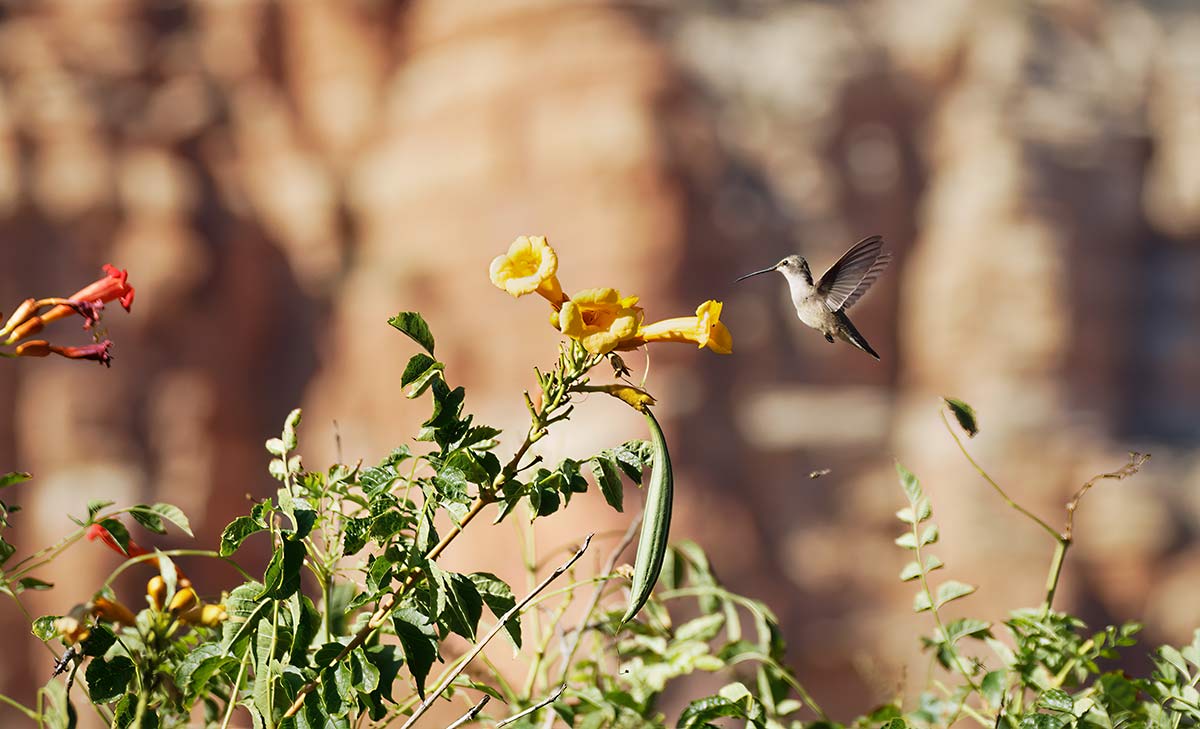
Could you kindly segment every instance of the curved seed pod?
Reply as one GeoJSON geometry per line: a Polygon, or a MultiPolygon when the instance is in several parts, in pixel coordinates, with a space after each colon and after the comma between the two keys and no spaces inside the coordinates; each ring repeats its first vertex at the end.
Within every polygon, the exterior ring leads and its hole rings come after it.
{"type": "Polygon", "coordinates": [[[673,477],[670,459],[663,433],[649,408],[641,408],[649,424],[653,454],[652,470],[646,489],[646,498],[632,581],[629,606],[621,622],[625,623],[635,616],[647,601],[658,579],[667,549],[673,497],[673,477]]]}

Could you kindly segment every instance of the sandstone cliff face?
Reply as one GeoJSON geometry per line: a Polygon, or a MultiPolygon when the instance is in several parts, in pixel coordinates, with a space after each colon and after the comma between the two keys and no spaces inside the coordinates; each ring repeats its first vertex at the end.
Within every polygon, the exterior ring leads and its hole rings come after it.
{"type": "MultiPolygon", "coordinates": [[[[959,395],[979,408],[985,432],[971,448],[1016,497],[1052,518],[1079,482],[1120,464],[1127,447],[1154,451],[1153,468],[1135,481],[1096,489],[1080,513],[1071,576],[1061,596],[1093,620],[1143,615],[1160,639],[1180,640],[1192,627],[1200,428],[1200,13],[1185,4],[1055,2],[1024,9],[1005,1],[938,0],[918,14],[903,0],[856,4],[758,2],[622,4],[520,1],[95,2],[0,6],[0,303],[69,291],[109,260],[130,269],[139,294],[134,313],[105,319],[118,346],[112,371],[53,361],[7,363],[0,373],[0,463],[38,474],[20,494],[23,550],[51,541],[91,496],[174,501],[190,513],[204,541],[270,485],[260,444],[296,403],[306,407],[304,454],[311,465],[335,458],[335,431],[346,459],[378,458],[425,416],[395,385],[409,346],[382,323],[397,309],[421,308],[437,332],[440,354],[482,421],[517,429],[531,364],[551,358],[556,339],[539,306],[506,298],[486,282],[486,263],[518,233],[547,233],[560,252],[567,290],[609,284],[642,295],[652,318],[688,313],[703,298],[723,298],[737,353],[729,359],[678,350],[656,353],[652,374],[682,478],[677,535],[700,537],[733,587],[762,596],[790,621],[795,664],[819,692],[861,709],[862,686],[893,686],[896,666],[912,659],[906,592],[895,582],[893,454],[922,476],[938,510],[950,569],[982,583],[976,613],[1037,601],[1050,544],[1000,504],[956,453],[936,414],[937,395],[959,395]],[[885,360],[880,364],[804,329],[787,311],[780,280],[730,281],[799,249],[821,269],[856,238],[880,232],[899,255],[854,319],[885,360]],[[853,665],[864,654],[881,663],[865,672],[853,665]]],[[[586,403],[574,433],[545,443],[548,459],[640,434],[641,422],[610,403],[586,403]]],[[[51,613],[86,597],[109,556],[79,547],[32,609],[51,613]]],[[[479,531],[450,558],[511,575],[511,532],[479,531]]],[[[542,542],[552,545],[627,521],[595,502],[586,526],[566,515],[549,520],[542,542]]],[[[47,656],[38,646],[2,668],[7,692],[28,693],[47,656]]]]}

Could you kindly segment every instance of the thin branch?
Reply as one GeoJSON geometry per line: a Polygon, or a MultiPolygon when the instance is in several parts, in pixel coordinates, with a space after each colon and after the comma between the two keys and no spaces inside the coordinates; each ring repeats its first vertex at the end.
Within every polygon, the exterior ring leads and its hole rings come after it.
{"type": "MultiPolygon", "coordinates": [[[[571,635],[571,642],[562,655],[562,663],[560,670],[559,683],[565,683],[571,662],[581,642],[583,634],[601,598],[607,582],[599,582],[596,586],[578,625],[571,635]]],[[[604,567],[603,574],[607,575],[613,572],[622,553],[629,547],[637,533],[642,517],[640,512],[631,522],[623,537],[613,549],[604,567]]]]}
{"type": "Polygon", "coordinates": [[[440,695],[493,638],[502,631],[509,620],[518,615],[537,595],[581,558],[587,550],[593,535],[589,534],[580,548],[567,562],[557,568],[540,583],[524,598],[504,614],[495,625],[481,640],[476,643],[456,670],[448,674],[435,688],[428,692],[427,698],[415,709],[413,714],[401,729],[409,729],[430,708],[440,695]]]}
{"type": "Polygon", "coordinates": [[[485,694],[467,713],[451,724],[445,729],[455,729],[475,719],[482,710],[486,704],[490,701],[491,697],[485,694]]]}
{"type": "Polygon", "coordinates": [[[1115,480],[1122,480],[1136,474],[1150,458],[1150,454],[1146,454],[1130,451],[1128,463],[1115,471],[1101,474],[1094,477],[1082,485],[1066,506],[1067,512],[1067,519],[1063,537],[1068,542],[1072,540],[1073,532],[1073,517],[1081,499],[1097,482],[1108,479],[1115,480]]]}
{"type": "Polygon", "coordinates": [[[1061,541],[1063,536],[1047,523],[1040,518],[1011,499],[999,485],[975,460],[967,450],[958,435],[947,420],[943,409],[939,413],[946,428],[962,453],[975,469],[993,488],[1007,504],[1037,524],[1057,541],[1061,541]]]}
{"type": "Polygon", "coordinates": [[[499,729],[535,712],[555,702],[564,692],[567,687],[565,683],[560,685],[556,691],[545,699],[538,703],[508,718],[498,722],[495,729],[499,729]]]}

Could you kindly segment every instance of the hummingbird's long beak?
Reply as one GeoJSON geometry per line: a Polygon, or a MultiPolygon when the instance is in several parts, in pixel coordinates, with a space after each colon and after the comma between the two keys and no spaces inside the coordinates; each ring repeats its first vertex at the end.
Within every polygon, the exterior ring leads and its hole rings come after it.
{"type": "Polygon", "coordinates": [[[739,282],[748,278],[758,275],[775,271],[778,267],[778,263],[776,265],[757,271],[744,275],[736,279],[735,282],[739,282]]]}

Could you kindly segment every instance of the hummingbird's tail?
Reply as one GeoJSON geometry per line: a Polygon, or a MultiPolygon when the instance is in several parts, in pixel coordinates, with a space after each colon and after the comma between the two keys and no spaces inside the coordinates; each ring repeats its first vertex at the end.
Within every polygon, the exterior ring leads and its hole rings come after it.
{"type": "Polygon", "coordinates": [[[847,342],[860,349],[879,361],[880,357],[862,335],[858,331],[849,319],[844,313],[839,312],[842,326],[843,325],[841,333],[847,342]]]}

